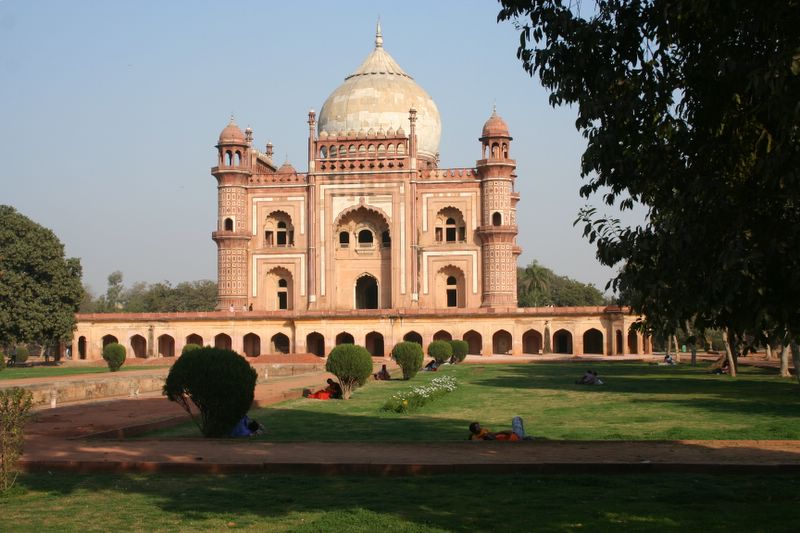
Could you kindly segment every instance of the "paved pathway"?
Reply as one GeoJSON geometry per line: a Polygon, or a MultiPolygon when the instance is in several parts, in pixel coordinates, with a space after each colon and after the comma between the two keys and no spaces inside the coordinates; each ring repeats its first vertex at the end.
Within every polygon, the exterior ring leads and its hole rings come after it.
{"type": "MultiPolygon", "coordinates": [[[[130,471],[218,473],[246,471],[331,474],[378,474],[483,473],[533,472],[588,473],[666,472],[800,472],[800,441],[788,440],[728,441],[531,441],[516,443],[488,442],[412,443],[276,443],[228,439],[123,439],[143,426],[152,428],[186,416],[179,406],[157,395],[132,399],[107,400],[40,410],[26,428],[26,449],[20,465],[28,471],[126,472],[130,471]]],[[[298,396],[303,388],[319,388],[328,374],[315,373],[306,375],[272,379],[256,388],[256,401],[262,405],[298,396]]]]}

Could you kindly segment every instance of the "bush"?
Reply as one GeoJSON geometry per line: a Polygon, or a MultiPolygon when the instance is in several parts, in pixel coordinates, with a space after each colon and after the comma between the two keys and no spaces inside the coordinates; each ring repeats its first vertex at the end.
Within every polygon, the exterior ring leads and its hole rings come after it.
{"type": "Polygon", "coordinates": [[[428,347],[428,355],[432,357],[436,362],[440,366],[444,361],[448,361],[453,354],[453,349],[451,346],[449,341],[442,340],[438,340],[430,343],[428,347]]]}
{"type": "Polygon", "coordinates": [[[24,363],[28,360],[29,356],[29,349],[25,346],[19,346],[15,348],[16,358],[14,363],[24,363]]]}
{"type": "Polygon", "coordinates": [[[326,364],[326,370],[337,377],[342,389],[342,399],[348,399],[355,388],[366,383],[373,370],[372,355],[363,347],[352,344],[340,344],[331,351],[326,364]]]}
{"type": "Polygon", "coordinates": [[[469,345],[466,341],[462,340],[451,340],[450,343],[455,361],[456,363],[464,361],[468,353],[469,349],[469,345]]]}
{"type": "Polygon", "coordinates": [[[108,343],[103,349],[102,355],[108,366],[110,371],[113,372],[118,371],[125,362],[126,354],[126,350],[124,346],[118,343],[108,343]]]}
{"type": "Polygon", "coordinates": [[[421,370],[424,356],[421,346],[417,343],[404,341],[395,345],[392,351],[392,357],[402,369],[404,379],[408,380],[412,378],[421,370]]]}
{"type": "Polygon", "coordinates": [[[6,357],[4,353],[0,352],[0,371],[2,371],[6,366],[6,357]]]}
{"type": "Polygon", "coordinates": [[[32,404],[32,396],[31,392],[21,388],[14,387],[9,389],[0,390],[0,492],[4,492],[12,487],[17,477],[16,464],[23,451],[24,443],[23,429],[32,404]]]}
{"type": "Polygon", "coordinates": [[[184,346],[182,350],[181,355],[182,355],[190,351],[200,349],[203,347],[201,346],[193,343],[189,343],[184,346]]]}
{"type": "Polygon", "coordinates": [[[171,400],[180,403],[189,414],[205,437],[219,437],[228,436],[233,428],[249,410],[252,405],[257,377],[255,369],[239,354],[229,350],[207,347],[190,350],[182,354],[171,368],[163,388],[163,394],[171,400]],[[189,401],[194,404],[199,412],[199,421],[192,412],[189,401]]]}

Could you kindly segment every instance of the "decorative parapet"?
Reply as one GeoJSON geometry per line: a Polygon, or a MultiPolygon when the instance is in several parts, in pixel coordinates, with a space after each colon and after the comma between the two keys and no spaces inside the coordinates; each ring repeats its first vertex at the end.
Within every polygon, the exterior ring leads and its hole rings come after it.
{"type": "Polygon", "coordinates": [[[418,175],[420,179],[425,180],[478,180],[479,176],[477,170],[473,168],[452,168],[448,169],[424,169],[419,171],[418,175]]]}

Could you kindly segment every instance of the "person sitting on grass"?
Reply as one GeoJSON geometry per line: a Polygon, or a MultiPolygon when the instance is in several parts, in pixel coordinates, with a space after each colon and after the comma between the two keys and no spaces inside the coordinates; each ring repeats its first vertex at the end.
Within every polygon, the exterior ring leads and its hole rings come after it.
{"type": "Polygon", "coordinates": [[[596,371],[591,370],[587,370],[585,374],[578,380],[577,379],[576,384],[585,385],[602,385],[603,381],[599,377],[596,371]]]}
{"type": "Polygon", "coordinates": [[[517,416],[512,419],[512,430],[506,430],[493,432],[486,428],[481,427],[480,422],[472,422],[469,426],[470,433],[469,440],[486,440],[509,441],[534,440],[532,437],[525,434],[522,418],[517,416]]]}
{"type": "Polygon", "coordinates": [[[327,387],[308,395],[307,398],[320,399],[342,399],[342,390],[340,384],[328,377],[327,382],[327,387]]]}
{"type": "Polygon", "coordinates": [[[383,381],[386,380],[390,380],[390,374],[387,368],[386,364],[383,364],[381,370],[374,374],[373,375],[374,379],[383,381]]]}
{"type": "Polygon", "coordinates": [[[671,366],[677,364],[675,360],[672,356],[671,354],[666,354],[665,356],[662,364],[665,365],[671,366]]]}
{"type": "Polygon", "coordinates": [[[429,363],[425,365],[424,370],[425,371],[437,371],[439,366],[434,358],[429,363]]]}
{"type": "Polygon", "coordinates": [[[233,429],[230,434],[231,437],[247,437],[261,434],[265,432],[264,426],[254,419],[250,419],[246,414],[236,425],[233,429]]]}

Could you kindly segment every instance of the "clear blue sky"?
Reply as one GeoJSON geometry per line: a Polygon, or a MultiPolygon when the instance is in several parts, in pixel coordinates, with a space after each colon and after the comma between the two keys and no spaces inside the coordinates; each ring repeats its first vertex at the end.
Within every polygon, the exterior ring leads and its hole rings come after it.
{"type": "Polygon", "coordinates": [[[216,279],[216,247],[209,237],[216,223],[216,183],[209,170],[216,160],[215,140],[233,112],[240,127],[252,126],[257,147],[271,140],[279,163],[287,157],[299,170],[306,171],[307,111],[316,109],[373,48],[375,20],[381,18],[386,51],[435,99],[442,117],[441,167],[470,167],[480,155],[479,135],[494,103],[510,127],[518,169],[520,266],[534,259],[558,272],[602,288],[612,272],[596,263],[594,249],[571,224],[584,201],[578,197],[580,156],[585,143],[574,128],[575,110],[550,108],[545,90],[525,73],[515,55],[519,37],[510,23],[496,24],[497,3],[483,0],[299,2],[236,1],[87,1],[0,0],[0,203],[9,204],[37,222],[52,229],[65,244],[68,256],[81,257],[85,281],[97,293],[104,292],[108,273],[121,269],[127,286],[136,281],[216,279]]]}

